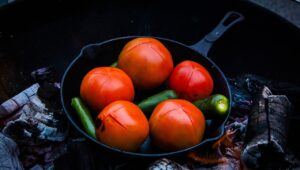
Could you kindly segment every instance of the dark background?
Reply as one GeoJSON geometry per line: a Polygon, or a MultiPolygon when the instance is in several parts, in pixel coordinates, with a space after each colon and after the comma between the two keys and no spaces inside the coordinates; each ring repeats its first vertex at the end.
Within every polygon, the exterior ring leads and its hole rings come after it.
{"type": "Polygon", "coordinates": [[[228,74],[233,76],[242,72],[250,72],[294,82],[299,82],[292,76],[286,77],[297,67],[297,62],[293,62],[299,52],[296,43],[299,38],[299,31],[290,25],[279,22],[277,17],[271,15],[243,1],[228,1],[224,2],[214,1],[205,1],[201,3],[194,1],[177,2],[167,1],[131,1],[111,0],[93,1],[76,2],[62,1],[42,2],[28,1],[9,10],[1,11],[1,49],[11,57],[21,58],[21,64],[26,63],[24,70],[35,68],[45,65],[55,65],[61,73],[66,66],[85,44],[100,42],[111,38],[130,35],[149,35],[165,37],[187,44],[194,44],[214,27],[227,11],[234,10],[242,12],[246,16],[246,21],[233,29],[218,42],[210,55],[228,74]]]}
{"type": "MultiPolygon", "coordinates": [[[[0,10],[0,102],[15,94],[31,83],[29,76],[32,70],[45,66],[54,66],[60,77],[68,64],[80,51],[83,46],[121,36],[136,35],[147,35],[163,37],[176,40],[185,44],[191,45],[197,42],[206,34],[213,29],[226,12],[233,10],[240,12],[245,16],[246,20],[229,31],[215,45],[209,55],[229,78],[244,73],[251,73],[260,75],[271,79],[293,83],[300,84],[298,59],[300,55],[299,41],[300,37],[300,32],[298,28],[279,17],[261,8],[246,1],[231,0],[221,1],[214,0],[208,1],[192,1],[188,0],[176,2],[175,1],[159,0],[148,1],[142,0],[107,0],[67,1],[28,1],[21,2],[15,6],[10,6],[0,10]]],[[[290,141],[290,148],[300,154],[300,148],[297,144],[297,133],[300,129],[299,125],[299,119],[295,118],[291,120],[290,141]]],[[[295,104],[296,98],[292,96],[291,99],[295,104]]],[[[299,109],[296,105],[296,116],[299,109]]]]}

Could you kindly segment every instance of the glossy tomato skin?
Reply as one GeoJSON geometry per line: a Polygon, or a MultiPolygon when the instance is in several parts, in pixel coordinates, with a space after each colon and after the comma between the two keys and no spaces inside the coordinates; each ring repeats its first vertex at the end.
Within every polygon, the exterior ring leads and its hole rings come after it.
{"type": "Polygon", "coordinates": [[[99,111],[107,105],[114,101],[119,100],[125,100],[132,101],[134,98],[134,87],[132,82],[129,76],[125,72],[120,69],[111,67],[97,67],[88,72],[83,79],[81,85],[80,90],[80,94],[84,101],[86,101],[94,110],[99,111]]]}
{"type": "Polygon", "coordinates": [[[168,151],[174,151],[179,150],[193,146],[201,142],[205,131],[205,119],[201,111],[191,103],[185,100],[179,99],[170,99],[172,100],[167,100],[159,104],[154,110],[150,118],[149,123],[150,129],[150,133],[155,145],[159,147],[160,149],[168,151]]]}
{"type": "Polygon", "coordinates": [[[149,89],[154,88],[162,84],[168,77],[172,71],[173,67],[173,62],[172,57],[170,53],[166,47],[159,41],[153,38],[136,38],[127,43],[121,52],[119,56],[118,63],[118,67],[125,71],[131,78],[135,86],[142,89],[149,89]]]}
{"type": "Polygon", "coordinates": [[[136,151],[144,141],[147,137],[149,133],[149,129],[148,120],[138,106],[130,102],[119,100],[121,101],[116,101],[112,103],[107,106],[101,111],[97,117],[97,121],[101,122],[96,131],[97,138],[103,143],[116,148],[127,151],[136,151]]]}
{"type": "Polygon", "coordinates": [[[186,60],[178,64],[174,69],[169,79],[169,87],[174,90],[175,90],[178,95],[182,98],[192,102],[193,101],[200,99],[206,98],[210,96],[213,90],[214,85],[213,80],[209,72],[201,65],[200,64],[193,61],[186,60]]]}

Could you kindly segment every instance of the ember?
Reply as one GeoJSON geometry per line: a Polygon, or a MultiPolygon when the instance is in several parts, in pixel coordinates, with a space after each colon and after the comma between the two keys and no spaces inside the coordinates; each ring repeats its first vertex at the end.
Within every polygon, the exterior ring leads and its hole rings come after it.
{"type": "Polygon", "coordinates": [[[226,131],[223,137],[222,137],[217,141],[208,149],[190,153],[188,156],[194,163],[190,163],[193,165],[193,168],[201,168],[205,167],[209,169],[239,169],[242,167],[242,163],[240,161],[240,156],[243,144],[244,137],[245,131],[248,121],[247,115],[243,117],[236,117],[234,120],[233,118],[227,123],[226,127],[226,131]]]}

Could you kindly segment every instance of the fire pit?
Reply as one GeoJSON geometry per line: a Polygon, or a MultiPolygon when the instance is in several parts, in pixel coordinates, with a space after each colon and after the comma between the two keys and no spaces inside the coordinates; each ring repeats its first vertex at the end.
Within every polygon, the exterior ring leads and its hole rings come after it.
{"type": "MultiPolygon", "coordinates": [[[[252,108],[258,100],[256,96],[263,93],[263,86],[267,86],[274,95],[286,95],[290,102],[295,107],[287,119],[282,119],[290,124],[286,134],[281,134],[288,139],[280,143],[280,146],[285,145],[295,156],[300,156],[300,149],[298,145],[297,132],[300,128],[298,115],[299,108],[295,103],[299,102],[299,86],[294,85],[300,83],[296,70],[297,66],[297,56],[300,56],[300,51],[296,42],[300,39],[300,30],[273,14],[244,1],[234,1],[218,2],[210,1],[199,5],[195,2],[188,2],[182,3],[172,2],[172,9],[169,2],[151,2],[99,1],[75,2],[71,4],[63,1],[39,2],[29,2],[25,1],[0,11],[0,19],[5,22],[1,25],[0,46],[0,103],[4,102],[36,82],[47,89],[59,81],[67,65],[79,52],[82,47],[88,44],[100,42],[111,38],[132,35],[158,36],[177,40],[186,44],[194,44],[215,26],[225,13],[232,10],[240,12],[245,16],[246,20],[232,29],[216,42],[208,56],[211,56],[213,61],[218,64],[228,77],[232,78],[231,85],[242,91],[236,91],[236,99],[242,99],[235,102],[235,116],[227,125],[227,133],[216,143],[209,147],[211,151],[204,151],[200,153],[217,153],[214,159],[209,159],[198,152],[192,153],[187,156],[172,158],[172,161],[164,159],[152,164],[155,160],[130,160],[117,160],[107,159],[100,153],[94,152],[94,148],[90,146],[71,127],[67,133],[71,140],[63,138],[64,146],[54,145],[61,151],[66,150],[65,154],[55,161],[55,168],[60,169],[72,169],[76,168],[89,169],[108,168],[153,167],[168,165],[174,168],[197,168],[217,164],[221,167],[222,163],[229,162],[236,166],[235,161],[246,154],[241,151],[246,144],[253,142],[244,130],[248,119],[243,116],[255,112],[252,108]],[[223,152],[227,148],[232,148],[230,158],[235,157],[234,159],[228,159],[228,152],[223,152]],[[31,75],[32,71],[45,66],[53,66],[44,70],[38,70],[31,75]],[[262,76],[263,78],[250,75],[238,76],[245,73],[249,73],[262,76]],[[242,133],[248,137],[236,138],[237,133],[242,133]],[[239,98],[239,93],[244,98],[239,98]],[[215,152],[220,148],[221,152],[215,152]]],[[[30,168],[37,164],[28,164],[25,168],[30,168]]],[[[33,160],[41,165],[44,160],[33,160]]],[[[284,107],[288,108],[289,102],[285,102],[284,107]]],[[[265,100],[278,100],[273,98],[265,100]]],[[[21,148],[21,155],[24,150],[21,148]]]]}

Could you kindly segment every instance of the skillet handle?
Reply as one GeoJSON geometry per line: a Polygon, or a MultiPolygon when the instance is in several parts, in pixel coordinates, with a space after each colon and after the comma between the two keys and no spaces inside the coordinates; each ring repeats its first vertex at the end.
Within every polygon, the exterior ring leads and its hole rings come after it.
{"type": "Polygon", "coordinates": [[[223,34],[233,26],[238,23],[244,20],[244,16],[237,12],[231,11],[229,12],[228,12],[220,22],[214,29],[213,31],[208,34],[201,40],[195,44],[191,46],[191,47],[202,55],[206,57],[207,57],[208,53],[210,50],[214,42],[220,38],[223,34]]]}

